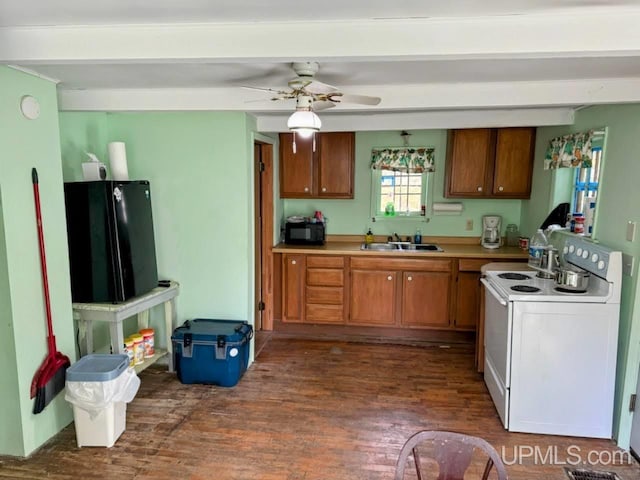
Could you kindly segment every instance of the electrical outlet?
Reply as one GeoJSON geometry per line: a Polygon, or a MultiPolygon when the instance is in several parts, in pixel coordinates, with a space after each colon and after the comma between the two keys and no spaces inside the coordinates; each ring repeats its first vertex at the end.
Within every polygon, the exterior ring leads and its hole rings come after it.
{"type": "Polygon", "coordinates": [[[627,225],[626,238],[627,241],[632,242],[634,241],[636,232],[636,222],[632,221],[628,221],[627,225]]]}
{"type": "Polygon", "coordinates": [[[473,219],[467,219],[466,221],[466,225],[465,229],[468,231],[474,230],[473,229],[473,219]]]}

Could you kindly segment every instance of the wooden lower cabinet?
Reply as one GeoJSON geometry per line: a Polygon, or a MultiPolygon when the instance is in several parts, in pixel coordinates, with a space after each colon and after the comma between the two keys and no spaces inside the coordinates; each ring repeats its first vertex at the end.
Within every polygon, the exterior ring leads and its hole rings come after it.
{"type": "Polygon", "coordinates": [[[307,255],[306,264],[305,299],[305,322],[323,324],[345,324],[347,313],[345,309],[345,283],[344,279],[345,273],[345,261],[344,256],[307,255]]]}
{"type": "Polygon", "coordinates": [[[444,272],[403,272],[402,302],[402,325],[416,327],[448,327],[450,323],[449,307],[451,274],[444,272]]]}
{"type": "Polygon", "coordinates": [[[450,328],[451,268],[451,260],[366,258],[351,257],[351,282],[350,280],[351,309],[348,323],[355,325],[408,327],[417,328],[450,328]]]}
{"type": "Polygon", "coordinates": [[[349,323],[356,325],[395,326],[396,296],[397,271],[365,270],[351,269],[351,305],[349,323]]]}
{"type": "Polygon", "coordinates": [[[306,255],[302,254],[282,254],[282,321],[299,323],[304,321],[305,305],[305,293],[306,255]]]}
{"type": "Polygon", "coordinates": [[[475,330],[479,313],[480,279],[480,271],[474,272],[458,271],[457,292],[456,310],[455,317],[455,328],[462,330],[475,330]]]}

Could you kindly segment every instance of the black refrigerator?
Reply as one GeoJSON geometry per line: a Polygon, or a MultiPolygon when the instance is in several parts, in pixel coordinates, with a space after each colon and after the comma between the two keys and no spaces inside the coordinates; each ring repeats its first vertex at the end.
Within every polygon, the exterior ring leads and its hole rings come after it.
{"type": "Polygon", "coordinates": [[[72,295],[73,302],[90,303],[119,303],[148,292],[157,286],[158,281],[151,201],[150,185],[148,181],[95,181],[68,183],[64,184],[72,295]]]}

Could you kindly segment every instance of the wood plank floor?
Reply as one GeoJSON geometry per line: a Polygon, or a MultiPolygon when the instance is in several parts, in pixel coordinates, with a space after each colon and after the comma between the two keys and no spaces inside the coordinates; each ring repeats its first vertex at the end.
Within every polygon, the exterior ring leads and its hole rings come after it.
{"type": "MultiPolygon", "coordinates": [[[[301,480],[392,479],[396,459],[403,443],[413,433],[422,429],[451,430],[484,437],[500,451],[504,446],[507,460],[513,459],[516,446],[557,447],[559,460],[565,460],[568,446],[575,445],[583,455],[590,451],[613,453],[618,451],[611,441],[509,433],[502,428],[481,377],[473,368],[473,351],[471,345],[439,346],[414,346],[316,341],[279,337],[275,333],[238,385],[230,389],[199,385],[181,385],[174,376],[154,366],[141,373],[142,386],[135,400],[128,406],[126,430],[113,448],[77,448],[72,424],[28,459],[0,458],[0,478],[33,479],[111,478],[118,479],[226,479],[301,480]]],[[[538,465],[532,457],[523,463],[507,466],[511,479],[566,479],[562,465],[538,465]]],[[[640,479],[640,467],[635,462],[630,465],[596,465],[597,469],[618,472],[623,480],[640,479]]]]}

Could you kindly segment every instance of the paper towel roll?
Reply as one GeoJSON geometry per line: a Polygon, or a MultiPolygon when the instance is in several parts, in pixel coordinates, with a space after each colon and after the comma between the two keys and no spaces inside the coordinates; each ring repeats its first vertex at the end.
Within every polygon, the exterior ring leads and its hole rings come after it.
{"type": "Polygon", "coordinates": [[[462,203],[456,202],[452,203],[433,203],[433,210],[434,214],[448,214],[452,215],[459,214],[463,211],[463,207],[462,203]]]}
{"type": "Polygon", "coordinates": [[[127,164],[126,151],[124,142],[110,142],[108,145],[108,150],[110,162],[111,175],[114,180],[129,180],[127,164]]]}

